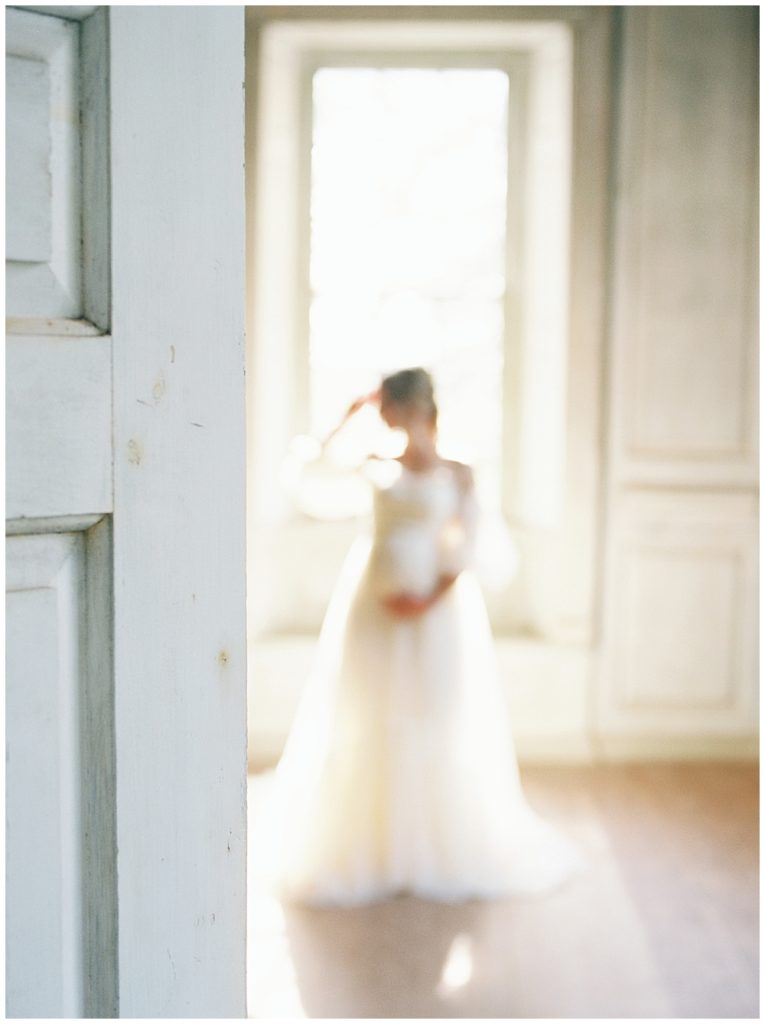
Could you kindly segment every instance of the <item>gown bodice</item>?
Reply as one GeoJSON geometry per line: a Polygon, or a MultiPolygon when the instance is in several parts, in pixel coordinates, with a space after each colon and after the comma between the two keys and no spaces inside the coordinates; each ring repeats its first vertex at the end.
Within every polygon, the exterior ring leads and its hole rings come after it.
{"type": "Polygon", "coordinates": [[[421,595],[430,594],[442,574],[456,574],[466,566],[468,528],[464,498],[460,490],[454,469],[444,464],[425,471],[413,471],[398,463],[388,464],[373,476],[373,524],[370,572],[374,589],[383,594],[406,592],[421,595]]]}

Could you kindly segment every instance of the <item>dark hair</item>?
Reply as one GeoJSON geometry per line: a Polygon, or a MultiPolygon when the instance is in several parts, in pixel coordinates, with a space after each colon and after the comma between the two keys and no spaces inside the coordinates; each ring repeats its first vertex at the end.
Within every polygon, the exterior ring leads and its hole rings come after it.
{"type": "Polygon", "coordinates": [[[389,400],[398,403],[419,405],[435,422],[437,415],[437,408],[434,396],[434,390],[432,378],[424,368],[418,367],[405,369],[384,377],[381,384],[382,391],[389,400]]]}

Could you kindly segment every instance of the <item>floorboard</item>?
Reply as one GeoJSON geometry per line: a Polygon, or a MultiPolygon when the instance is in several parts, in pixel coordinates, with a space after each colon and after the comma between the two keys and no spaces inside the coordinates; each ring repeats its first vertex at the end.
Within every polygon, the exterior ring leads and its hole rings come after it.
{"type": "Polygon", "coordinates": [[[348,910],[285,909],[271,897],[256,866],[259,814],[270,783],[270,774],[250,776],[250,850],[248,987],[250,1017],[512,1018],[517,1017],[758,1017],[758,866],[758,767],[751,763],[649,763],[587,766],[527,766],[521,771],[528,801],[581,844],[590,864],[587,871],[553,894],[454,907],[406,897],[372,907],[348,910]]]}

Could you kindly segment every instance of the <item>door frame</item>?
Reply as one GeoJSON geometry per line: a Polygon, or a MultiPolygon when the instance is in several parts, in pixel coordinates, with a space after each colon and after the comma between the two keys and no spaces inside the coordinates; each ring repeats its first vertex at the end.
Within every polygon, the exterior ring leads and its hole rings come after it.
{"type": "Polygon", "coordinates": [[[244,204],[244,10],[240,7],[115,7],[109,7],[110,172],[113,387],[113,545],[119,1014],[130,1017],[243,1017],[246,1011],[246,772],[244,204]]]}

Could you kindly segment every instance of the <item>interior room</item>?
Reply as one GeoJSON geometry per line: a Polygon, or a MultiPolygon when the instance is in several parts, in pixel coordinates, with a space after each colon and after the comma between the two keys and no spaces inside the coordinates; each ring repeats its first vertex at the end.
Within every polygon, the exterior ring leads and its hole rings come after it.
{"type": "Polygon", "coordinates": [[[755,6],[18,5],[6,6],[6,347],[5,1016],[18,1019],[447,1018],[742,1018],[759,1016],[758,387],[759,9],[755,6]]]}
{"type": "MultiPolygon", "coordinates": [[[[742,8],[302,8],[254,7],[247,10],[248,309],[249,331],[248,701],[250,788],[249,1012],[251,1016],[696,1016],[757,1014],[757,744],[756,567],[757,477],[755,271],[757,26],[754,10],[742,8]],[[269,790],[314,660],[324,613],[352,541],[369,527],[369,499],[355,480],[306,482],[311,440],[327,435],[352,400],[394,369],[416,364],[432,370],[439,397],[439,444],[446,455],[472,464],[483,515],[484,590],[521,776],[530,801],[577,838],[591,862],[587,879],[545,899],[445,907],[411,897],[358,909],[280,907],[258,874],[259,824],[266,831],[269,790]]],[[[371,410],[350,428],[349,452],[382,442],[371,410]]]]}

